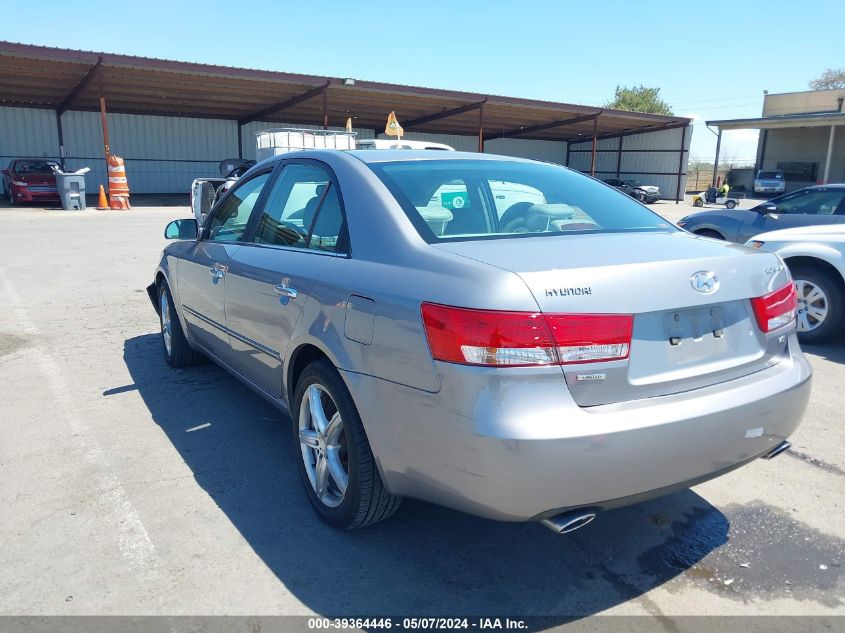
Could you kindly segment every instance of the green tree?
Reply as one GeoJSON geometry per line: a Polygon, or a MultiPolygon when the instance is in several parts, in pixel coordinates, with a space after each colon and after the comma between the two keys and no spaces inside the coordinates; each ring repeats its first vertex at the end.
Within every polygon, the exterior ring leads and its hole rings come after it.
{"type": "Polygon", "coordinates": [[[667,115],[673,115],[672,108],[660,98],[660,89],[641,86],[630,87],[617,85],[614,100],[606,103],[604,107],[628,111],[667,115]]]}
{"type": "Polygon", "coordinates": [[[842,68],[838,69],[828,69],[823,72],[821,76],[809,82],[809,87],[814,90],[840,89],[845,88],[845,69],[842,68]]]}

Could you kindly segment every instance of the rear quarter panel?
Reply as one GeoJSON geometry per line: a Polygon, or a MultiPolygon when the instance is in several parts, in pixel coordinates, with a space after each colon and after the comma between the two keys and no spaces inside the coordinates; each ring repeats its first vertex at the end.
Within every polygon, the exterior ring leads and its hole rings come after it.
{"type": "Polygon", "coordinates": [[[432,251],[413,265],[401,262],[390,264],[350,258],[335,258],[323,271],[314,287],[286,352],[285,366],[289,368],[292,357],[302,345],[311,344],[324,351],[339,369],[364,374],[429,392],[438,392],[441,385],[429,348],[421,316],[421,305],[423,301],[466,307],[523,310],[537,310],[538,306],[528,288],[517,275],[425,246],[432,251]],[[349,301],[351,295],[373,300],[372,338],[369,344],[350,338],[346,322],[350,318],[349,301]]]}

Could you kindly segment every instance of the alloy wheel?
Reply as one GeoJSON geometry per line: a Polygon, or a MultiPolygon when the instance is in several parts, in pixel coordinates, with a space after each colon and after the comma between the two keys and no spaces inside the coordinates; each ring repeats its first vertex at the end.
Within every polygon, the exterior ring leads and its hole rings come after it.
{"type": "Polygon", "coordinates": [[[798,301],[797,322],[798,332],[809,332],[815,330],[823,324],[829,313],[829,299],[822,288],[809,280],[795,279],[798,301]]]}
{"type": "Polygon", "coordinates": [[[308,387],[301,403],[299,415],[299,438],[304,466],[313,491],[321,503],[329,507],[337,507],[342,503],[349,483],[347,442],[342,418],[332,397],[322,385],[315,383],[308,387]]]}

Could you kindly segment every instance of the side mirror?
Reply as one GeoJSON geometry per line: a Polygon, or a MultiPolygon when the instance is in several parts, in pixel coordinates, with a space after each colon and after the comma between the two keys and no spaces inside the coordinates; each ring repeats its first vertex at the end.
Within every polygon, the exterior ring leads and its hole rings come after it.
{"type": "Polygon", "coordinates": [[[0,173],[7,176],[11,174],[10,173],[8,169],[3,169],[0,173]]]}
{"type": "Polygon", "coordinates": [[[776,204],[770,203],[764,203],[754,208],[754,210],[761,214],[777,213],[778,209],[776,204]]]}
{"type": "Polygon", "coordinates": [[[199,226],[196,220],[192,219],[181,219],[170,222],[166,227],[163,236],[167,239],[192,240],[196,240],[199,233],[199,226]]]}

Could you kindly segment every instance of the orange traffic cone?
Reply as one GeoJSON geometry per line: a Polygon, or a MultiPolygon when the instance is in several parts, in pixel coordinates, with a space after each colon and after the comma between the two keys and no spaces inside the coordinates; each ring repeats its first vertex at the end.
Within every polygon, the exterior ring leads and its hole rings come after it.
{"type": "Polygon", "coordinates": [[[97,207],[95,207],[99,210],[109,210],[109,204],[105,192],[103,185],[101,184],[99,187],[99,193],[97,207]]]}

